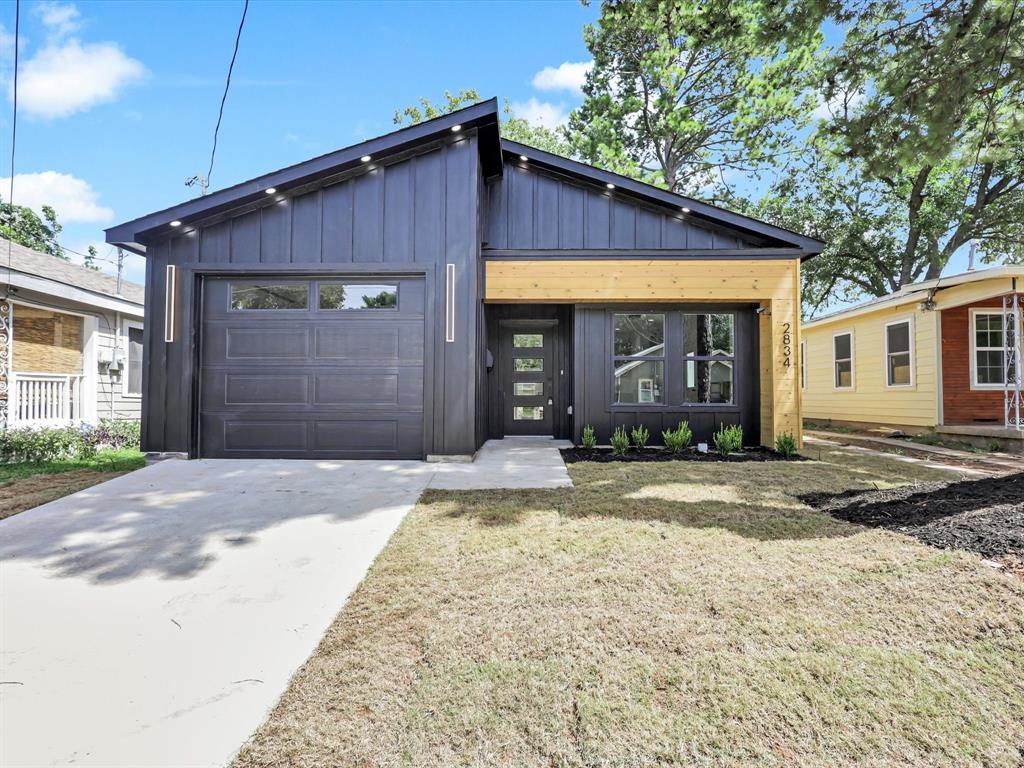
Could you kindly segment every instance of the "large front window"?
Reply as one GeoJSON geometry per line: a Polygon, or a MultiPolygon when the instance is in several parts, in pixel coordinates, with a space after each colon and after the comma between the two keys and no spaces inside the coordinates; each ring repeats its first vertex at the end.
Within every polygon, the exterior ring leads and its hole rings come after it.
{"type": "Polygon", "coordinates": [[[704,404],[727,404],[733,402],[733,378],[735,351],[734,314],[683,314],[683,343],[684,399],[685,403],[704,404]]]}
{"type": "Polygon", "coordinates": [[[613,339],[614,403],[619,404],[664,404],[665,315],[660,313],[622,313],[613,315],[613,339]]]}
{"type": "MultiPolygon", "coordinates": [[[[1004,334],[1004,316],[1002,312],[972,312],[973,325],[972,329],[973,349],[972,369],[973,375],[972,385],[981,388],[1004,388],[1006,378],[1004,353],[1006,348],[1014,344],[1014,328],[1011,322],[1008,334],[1004,334]]],[[[1012,369],[1009,373],[1011,382],[1015,375],[1012,369]]]]}

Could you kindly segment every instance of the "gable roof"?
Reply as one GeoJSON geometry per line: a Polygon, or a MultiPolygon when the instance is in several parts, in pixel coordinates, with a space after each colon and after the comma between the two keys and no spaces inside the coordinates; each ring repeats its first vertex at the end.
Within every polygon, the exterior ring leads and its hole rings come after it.
{"type": "Polygon", "coordinates": [[[535,166],[604,187],[612,183],[618,191],[679,214],[684,207],[687,216],[754,235],[797,250],[803,258],[820,253],[825,243],[777,226],[579,162],[500,137],[497,98],[493,99],[260,176],[238,184],[107,229],[106,241],[145,256],[147,240],[172,232],[171,222],[195,222],[265,199],[268,189],[282,195],[317,180],[355,170],[363,165],[362,157],[368,156],[377,161],[396,155],[464,129],[478,129],[480,158],[485,178],[501,175],[504,155],[524,156],[535,166]]]}
{"type": "Polygon", "coordinates": [[[687,209],[687,215],[695,219],[726,226],[761,237],[779,241],[806,252],[804,258],[820,253],[826,243],[750,217],[611,172],[513,141],[502,138],[500,142],[503,152],[509,155],[527,158],[531,165],[601,185],[613,184],[617,191],[624,191],[678,214],[681,209],[687,209]]]}
{"type": "Polygon", "coordinates": [[[0,238],[0,268],[6,273],[7,261],[5,257],[9,245],[11,250],[10,272],[29,275],[96,294],[118,299],[142,306],[144,302],[144,286],[123,279],[121,294],[117,290],[117,279],[102,273],[26,247],[20,244],[0,238]]]}
{"type": "MultiPolygon", "coordinates": [[[[979,270],[974,270],[903,286],[900,290],[881,297],[872,298],[863,302],[816,317],[802,324],[802,328],[814,327],[838,320],[857,316],[881,309],[924,300],[931,293],[955,286],[991,280],[1024,278],[1024,266],[1006,265],[979,270]]],[[[996,286],[993,295],[1001,295],[1006,293],[1004,286],[996,286]]]]}
{"type": "Polygon", "coordinates": [[[172,220],[187,223],[191,219],[203,219],[265,198],[268,188],[284,194],[313,180],[355,169],[363,165],[361,157],[368,156],[375,160],[400,153],[458,131],[476,128],[480,133],[482,165],[487,176],[500,173],[500,149],[498,143],[498,106],[496,98],[430,120],[424,121],[398,130],[270,173],[107,229],[106,241],[145,256],[145,241],[153,236],[169,232],[172,220]]]}

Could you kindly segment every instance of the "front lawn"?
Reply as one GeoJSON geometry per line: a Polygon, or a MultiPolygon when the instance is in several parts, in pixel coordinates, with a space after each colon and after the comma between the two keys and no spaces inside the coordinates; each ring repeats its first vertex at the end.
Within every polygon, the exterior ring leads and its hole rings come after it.
{"type": "Polygon", "coordinates": [[[20,463],[0,464],[0,519],[78,491],[146,465],[144,454],[132,449],[102,450],[89,459],[77,459],[71,458],[35,463],[26,462],[20,463]]]}
{"type": "Polygon", "coordinates": [[[552,491],[429,492],[402,525],[271,715],[236,760],[236,766],[821,766],[1012,766],[1024,760],[1024,583],[988,567],[974,554],[936,549],[889,530],[860,527],[811,509],[799,500],[919,481],[949,480],[951,475],[915,464],[857,453],[822,450],[820,462],[572,464],[575,488],[552,491]]]}

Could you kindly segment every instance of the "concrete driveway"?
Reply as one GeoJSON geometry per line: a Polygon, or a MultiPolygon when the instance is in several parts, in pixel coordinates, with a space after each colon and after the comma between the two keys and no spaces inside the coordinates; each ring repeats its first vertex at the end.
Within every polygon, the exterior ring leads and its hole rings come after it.
{"type": "Polygon", "coordinates": [[[419,462],[220,461],[163,462],[0,522],[0,765],[188,766],[225,764],[266,716],[296,669],[311,653],[344,602],[437,469],[419,462]]]}

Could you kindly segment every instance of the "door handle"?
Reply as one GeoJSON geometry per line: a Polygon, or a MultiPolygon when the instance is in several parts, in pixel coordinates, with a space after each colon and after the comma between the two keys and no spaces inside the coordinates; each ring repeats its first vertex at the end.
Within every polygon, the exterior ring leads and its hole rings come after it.
{"type": "Polygon", "coordinates": [[[553,402],[552,398],[549,397],[547,401],[548,406],[553,404],[553,402]]]}

